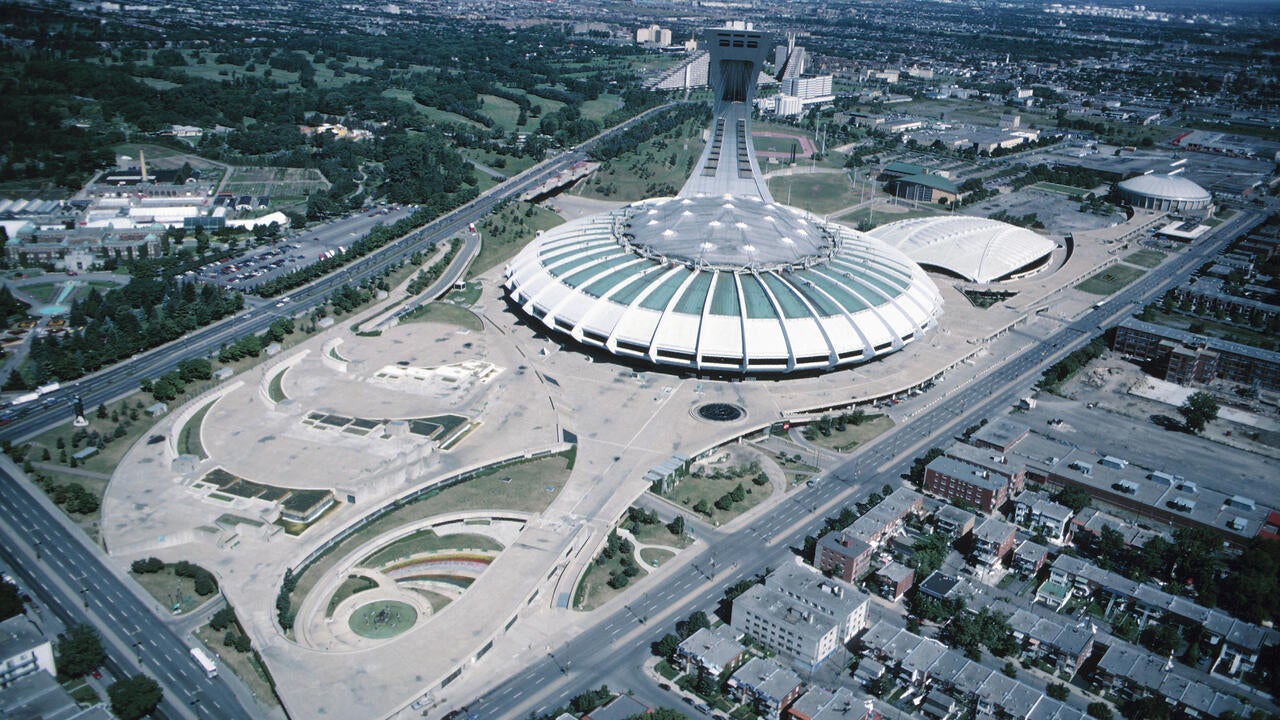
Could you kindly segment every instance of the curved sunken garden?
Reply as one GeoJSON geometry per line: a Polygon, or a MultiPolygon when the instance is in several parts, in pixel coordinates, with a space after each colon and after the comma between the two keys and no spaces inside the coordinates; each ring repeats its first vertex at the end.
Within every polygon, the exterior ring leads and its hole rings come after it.
{"type": "Polygon", "coordinates": [[[319,583],[313,591],[324,595],[324,602],[313,605],[317,609],[324,607],[324,625],[345,627],[354,635],[345,635],[340,631],[323,643],[328,648],[335,641],[345,644],[359,644],[362,640],[383,640],[398,636],[458,600],[520,532],[526,523],[521,518],[472,517],[429,520],[396,530],[364,545],[337,565],[328,582],[319,583]]]}

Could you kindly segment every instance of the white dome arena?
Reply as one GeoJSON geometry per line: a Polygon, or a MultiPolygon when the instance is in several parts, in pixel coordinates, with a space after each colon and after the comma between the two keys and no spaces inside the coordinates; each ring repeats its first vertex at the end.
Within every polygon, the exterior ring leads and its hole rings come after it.
{"type": "Polygon", "coordinates": [[[1203,209],[1211,204],[1212,198],[1209,192],[1193,181],[1177,175],[1159,174],[1152,173],[1138,176],[1122,181],[1117,185],[1117,191],[1121,200],[1133,207],[1174,212],[1203,209]]]}
{"type": "Polygon", "coordinates": [[[506,286],[513,302],[544,325],[619,356],[699,370],[738,373],[777,373],[826,369],[863,362],[902,348],[934,325],[943,305],[937,289],[921,268],[897,250],[850,228],[809,218],[805,212],[758,197],[647,199],[605,214],[579,219],[545,233],[508,264],[506,286]]]}
{"type": "Polygon", "coordinates": [[[678,197],[643,200],[613,211],[575,220],[543,234],[506,265],[505,284],[509,300],[538,324],[619,357],[711,373],[768,374],[825,370],[872,360],[910,344],[935,325],[942,308],[942,297],[923,269],[900,252],[861,232],[813,218],[802,210],[775,203],[759,168],[750,132],[755,82],[771,43],[761,32],[728,27],[709,30],[705,39],[711,53],[713,112],[708,142],[678,197]]]}
{"type": "Polygon", "coordinates": [[[1006,223],[979,217],[961,216],[939,216],[898,221],[872,229],[869,234],[902,252],[917,263],[977,283],[988,283],[1017,278],[1044,268],[1056,246],[1054,242],[1032,231],[1006,223]]]}

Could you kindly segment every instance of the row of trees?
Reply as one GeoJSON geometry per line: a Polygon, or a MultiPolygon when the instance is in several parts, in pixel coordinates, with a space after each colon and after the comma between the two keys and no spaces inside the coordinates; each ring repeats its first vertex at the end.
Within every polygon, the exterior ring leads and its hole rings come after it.
{"type": "Polygon", "coordinates": [[[1106,344],[1102,337],[1098,337],[1085,346],[1073,352],[1046,370],[1039,385],[1041,389],[1050,392],[1057,392],[1065,382],[1091,361],[1100,357],[1106,350],[1106,344]]]}
{"type": "Polygon", "coordinates": [[[125,287],[102,294],[94,288],[84,300],[73,302],[69,316],[71,326],[80,328],[60,337],[51,335],[33,340],[26,364],[11,374],[3,387],[7,390],[30,389],[51,380],[68,381],[173,340],[198,328],[237,312],[244,306],[241,294],[208,284],[156,280],[152,278],[134,278],[125,287]]]}
{"type": "MultiPolygon", "coordinates": [[[[100,636],[93,628],[84,623],[70,626],[60,637],[55,646],[55,662],[60,677],[67,679],[83,677],[95,671],[105,663],[106,655],[100,636]]],[[[121,720],[139,720],[151,714],[159,705],[163,696],[161,688],[152,678],[142,675],[122,678],[108,687],[112,713],[121,720]]]]}

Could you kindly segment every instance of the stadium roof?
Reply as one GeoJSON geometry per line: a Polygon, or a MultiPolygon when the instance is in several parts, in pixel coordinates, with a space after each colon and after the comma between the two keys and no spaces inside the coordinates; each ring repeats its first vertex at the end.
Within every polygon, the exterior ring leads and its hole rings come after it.
{"type": "Polygon", "coordinates": [[[973,282],[986,283],[1000,280],[1045,261],[1056,246],[1054,242],[1031,231],[998,221],[970,216],[940,216],[899,221],[875,228],[869,233],[874,237],[900,250],[917,263],[937,268],[973,282]]]}
{"type": "Polygon", "coordinates": [[[1131,178],[1120,182],[1119,186],[1122,190],[1155,198],[1185,201],[1209,201],[1211,197],[1208,191],[1190,179],[1175,175],[1152,173],[1131,178]]]}
{"type": "Polygon", "coordinates": [[[664,364],[702,369],[764,373],[827,368],[862,362],[903,347],[935,324],[942,302],[936,287],[919,266],[899,252],[851,228],[807,218],[804,211],[755,199],[735,200],[752,210],[732,232],[741,234],[740,246],[702,248],[718,238],[706,225],[720,221],[724,198],[666,198],[638,202],[607,214],[577,220],[548,231],[518,255],[507,268],[507,286],[514,301],[544,324],[614,353],[664,364]],[[671,209],[681,209],[666,253],[633,240],[635,229],[646,229],[651,216],[672,217],[671,209]],[[782,240],[801,231],[804,237],[790,245],[782,240]],[[694,252],[680,252],[681,238],[694,252]]]}
{"type": "Polygon", "coordinates": [[[702,371],[765,374],[828,369],[869,361],[912,343],[935,325],[943,304],[937,288],[918,264],[872,237],[774,201],[756,159],[750,131],[755,79],[771,45],[763,34],[731,27],[708,31],[714,111],[708,142],[678,196],[644,200],[551,229],[525,248],[507,265],[504,283],[511,301],[543,326],[620,357],[702,371]]]}

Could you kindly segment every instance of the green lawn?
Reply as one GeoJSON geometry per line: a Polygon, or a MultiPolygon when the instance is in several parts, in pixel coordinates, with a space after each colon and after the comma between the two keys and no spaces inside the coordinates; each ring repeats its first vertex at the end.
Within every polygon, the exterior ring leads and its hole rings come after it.
{"type": "Polygon", "coordinates": [[[1146,268],[1153,268],[1159,265],[1167,255],[1156,250],[1144,249],[1133,253],[1123,258],[1124,262],[1146,268]]]}
{"type": "MultiPolygon", "coordinates": [[[[656,545],[667,546],[681,549],[688,546],[692,542],[688,535],[676,536],[671,534],[664,523],[646,525],[637,523],[631,533],[641,545],[656,545]]],[[[691,511],[688,516],[694,515],[691,511]]]]}
{"type": "Polygon", "coordinates": [[[848,424],[843,432],[832,430],[830,436],[825,436],[815,430],[810,441],[820,446],[840,452],[851,452],[858,446],[873,439],[894,426],[892,419],[884,415],[868,416],[862,424],[856,425],[848,424]]]}
{"type": "Polygon", "coordinates": [[[62,289],[63,282],[52,282],[46,283],[29,284],[22,287],[21,291],[38,301],[45,304],[51,303],[53,300],[62,289]]]}
{"type": "Polygon", "coordinates": [[[283,377],[289,368],[286,367],[275,374],[270,381],[268,389],[268,397],[274,402],[279,403],[288,399],[283,389],[282,384],[283,377]]]}
{"type": "Polygon", "coordinates": [[[1275,347],[1278,338],[1263,331],[1239,327],[1223,322],[1219,322],[1214,319],[1178,314],[1170,314],[1156,309],[1152,321],[1157,324],[1189,331],[1192,325],[1197,325],[1197,333],[1247,345],[1270,349],[1275,347]]]}
{"type": "Polygon", "coordinates": [[[472,281],[467,283],[463,289],[450,291],[445,297],[446,301],[453,304],[464,307],[470,307],[478,301],[482,292],[482,287],[478,281],[472,281]]]}
{"type": "Polygon", "coordinates": [[[531,118],[526,118],[526,125],[521,127],[516,125],[519,114],[519,106],[513,101],[493,95],[483,94],[479,96],[483,103],[481,111],[496,122],[501,127],[509,132],[513,130],[526,130],[531,128],[536,129],[537,121],[531,118]]]}
{"type": "Polygon", "coordinates": [[[215,654],[219,665],[235,674],[250,690],[257,701],[269,707],[279,706],[279,702],[268,680],[268,672],[254,651],[241,653],[223,644],[223,639],[226,631],[215,631],[205,624],[196,631],[196,638],[215,654]]]}
{"type": "Polygon", "coordinates": [[[714,479],[708,475],[701,477],[690,475],[681,479],[666,497],[674,502],[687,508],[689,514],[719,525],[726,523],[764,501],[772,492],[772,485],[756,486],[748,476],[737,478],[725,477],[714,479]],[[745,501],[733,504],[728,510],[721,510],[713,506],[715,501],[725,494],[733,490],[738,484],[742,485],[746,493],[745,501]],[[709,516],[694,512],[692,508],[701,501],[705,501],[710,511],[709,516]]]}
{"type": "Polygon", "coordinates": [[[177,441],[177,448],[180,455],[193,455],[203,459],[208,457],[203,448],[201,440],[201,428],[203,420],[214,403],[210,402],[194,413],[184,425],[179,434],[177,441]]]}
{"type": "Polygon", "coordinates": [[[667,550],[655,548],[644,548],[639,551],[640,559],[649,565],[658,566],[675,556],[674,552],[667,550]]]}
{"type": "Polygon", "coordinates": [[[689,121],[665,135],[652,138],[642,143],[633,151],[607,161],[590,177],[576,185],[570,192],[578,195],[616,201],[636,201],[654,196],[674,195],[684,184],[704,147],[702,135],[705,128],[701,122],[689,121]]]}
{"type": "Polygon", "coordinates": [[[538,205],[515,201],[484,218],[478,226],[482,241],[482,248],[468,271],[468,277],[473,278],[505,263],[513,257],[541,231],[545,231],[564,223],[564,218],[538,205]]]}
{"type": "MultiPolygon", "coordinates": [[[[537,163],[533,158],[526,156],[517,156],[484,151],[474,148],[459,148],[458,151],[465,157],[490,167],[509,177],[520,173],[537,163]]],[[[487,173],[476,171],[478,181],[490,176],[487,173]]]]}
{"type": "Polygon", "coordinates": [[[400,322],[405,323],[438,323],[454,325],[480,333],[484,329],[483,322],[475,314],[463,307],[445,302],[433,302],[418,307],[401,317],[400,322]]]}
{"type": "Polygon", "coordinates": [[[204,598],[195,593],[193,578],[175,576],[173,564],[166,564],[165,568],[158,573],[140,574],[130,572],[131,577],[146,590],[164,607],[175,615],[181,615],[191,612],[218,596],[216,592],[204,598]]]}
{"type": "Polygon", "coordinates": [[[533,460],[491,468],[466,481],[409,502],[368,523],[335,545],[302,572],[291,598],[293,608],[299,608],[304,597],[332,567],[361,545],[398,527],[441,514],[472,509],[502,509],[535,513],[543,511],[558,494],[569,474],[570,462],[568,454],[562,453],[533,460]]]}
{"type": "Polygon", "coordinates": [[[377,588],[377,583],[373,580],[363,576],[353,575],[346,578],[335,592],[328,605],[326,612],[326,617],[332,617],[334,611],[342,602],[358,593],[377,588]]]}
{"type": "MultiPolygon", "coordinates": [[[[608,585],[611,576],[622,569],[620,553],[612,559],[592,563],[583,577],[574,596],[574,609],[589,611],[598,608],[626,590],[626,586],[617,590],[608,585]]],[[[640,573],[629,580],[633,583],[643,578],[648,573],[640,566],[640,573]]]]}
{"type": "Polygon", "coordinates": [[[1101,295],[1111,295],[1143,275],[1145,271],[1137,268],[1121,264],[1112,266],[1089,278],[1077,285],[1077,289],[1090,294],[1101,295]]]}
{"type": "Polygon", "coordinates": [[[769,188],[775,199],[782,203],[808,210],[817,214],[825,215],[858,203],[861,199],[847,174],[840,173],[819,173],[774,177],[769,179],[769,188]]]}
{"type": "Polygon", "coordinates": [[[606,116],[615,111],[622,108],[622,101],[620,96],[612,94],[602,94],[595,99],[584,101],[579,109],[584,119],[602,122],[606,116]]]}
{"type": "Polygon", "coordinates": [[[440,536],[430,529],[422,529],[381,548],[358,563],[361,567],[378,568],[393,562],[424,554],[447,550],[464,551],[473,550],[489,552],[500,552],[503,548],[502,544],[487,536],[467,533],[459,533],[440,536]]]}
{"type": "Polygon", "coordinates": [[[488,130],[482,124],[460,115],[429,106],[422,105],[415,100],[411,91],[398,89],[388,89],[381,94],[400,100],[429,121],[444,123],[455,123],[467,125],[483,130],[488,130]]]}
{"type": "Polygon", "coordinates": [[[865,227],[872,228],[896,221],[924,217],[933,217],[947,212],[941,208],[935,209],[931,206],[922,206],[915,208],[894,208],[903,212],[889,212],[880,207],[872,208],[862,208],[838,217],[836,221],[853,228],[865,227]]]}

